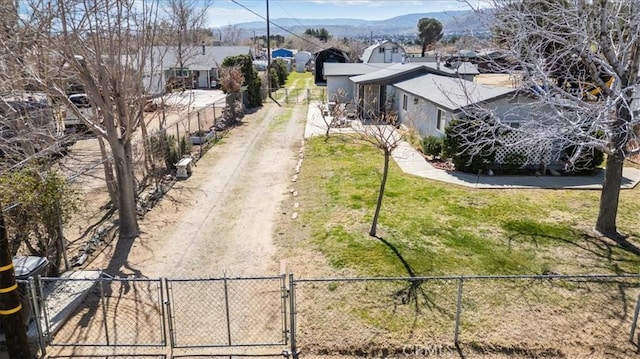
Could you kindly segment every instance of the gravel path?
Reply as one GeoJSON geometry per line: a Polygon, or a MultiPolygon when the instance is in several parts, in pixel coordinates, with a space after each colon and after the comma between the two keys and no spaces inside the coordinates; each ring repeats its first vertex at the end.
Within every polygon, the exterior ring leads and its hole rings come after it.
{"type": "Polygon", "coordinates": [[[127,276],[182,278],[203,278],[227,276],[258,276],[278,274],[279,264],[274,259],[273,226],[281,215],[280,208],[282,200],[290,195],[289,190],[303,133],[307,109],[306,105],[285,108],[267,103],[262,109],[244,118],[242,125],[233,129],[221,143],[217,144],[197,163],[190,178],[176,183],[166,198],[140,222],[142,235],[131,243],[116,243],[103,252],[90,266],[104,269],[112,275],[127,276]]]}

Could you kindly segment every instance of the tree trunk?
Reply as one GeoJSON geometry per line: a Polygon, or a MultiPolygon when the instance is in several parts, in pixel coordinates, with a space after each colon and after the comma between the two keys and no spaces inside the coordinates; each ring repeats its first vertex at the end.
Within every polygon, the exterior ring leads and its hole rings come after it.
{"type": "Polygon", "coordinates": [[[600,200],[598,217],[596,224],[596,230],[606,236],[614,239],[618,234],[616,225],[616,221],[619,201],[620,188],[622,180],[623,165],[624,161],[621,151],[617,151],[612,155],[607,156],[606,165],[600,200]]]}
{"type": "Polygon", "coordinates": [[[423,40],[422,43],[421,57],[425,57],[426,49],[427,45],[425,40],[423,40]]]}
{"type": "Polygon", "coordinates": [[[384,194],[388,173],[389,164],[391,153],[390,151],[385,149],[384,152],[384,167],[380,187],[375,211],[369,235],[375,237],[377,232],[377,224],[384,194]]]}
{"type": "Polygon", "coordinates": [[[101,155],[103,163],[103,167],[105,175],[105,180],[108,192],[112,203],[114,207],[118,207],[118,187],[116,179],[114,177],[112,163],[108,160],[108,155],[104,141],[102,137],[98,137],[98,141],[101,152],[101,155]]]}
{"type": "Polygon", "coordinates": [[[3,214],[0,211],[0,288],[2,291],[0,294],[0,319],[5,335],[9,358],[32,358],[27,336],[27,330],[24,319],[26,309],[22,307],[16,281],[14,268],[12,262],[12,257],[10,252],[3,214]]]}
{"type": "Polygon", "coordinates": [[[138,236],[139,230],[137,219],[135,191],[135,183],[131,158],[131,145],[129,141],[122,142],[118,139],[111,144],[112,152],[115,164],[116,176],[118,180],[118,206],[119,216],[120,238],[134,238],[138,236]]]}
{"type": "Polygon", "coordinates": [[[142,138],[143,149],[145,162],[145,170],[147,171],[146,175],[155,173],[155,160],[152,152],[152,148],[144,119],[140,120],[140,127],[142,138]]]}

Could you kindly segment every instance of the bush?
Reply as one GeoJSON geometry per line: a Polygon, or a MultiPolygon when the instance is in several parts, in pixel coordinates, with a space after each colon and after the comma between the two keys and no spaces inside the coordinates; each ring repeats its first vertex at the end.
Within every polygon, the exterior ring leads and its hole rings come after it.
{"type": "MultiPolygon", "coordinates": [[[[568,165],[566,169],[568,173],[575,174],[592,173],[604,160],[604,153],[598,149],[592,148],[586,148],[588,149],[583,149],[578,158],[568,165]]],[[[571,146],[564,149],[561,159],[562,158],[571,159],[579,148],[576,146],[571,146]]]]}
{"type": "Polygon", "coordinates": [[[468,118],[458,119],[451,121],[445,130],[445,137],[442,150],[444,156],[451,159],[457,170],[473,173],[477,173],[486,170],[495,160],[496,151],[492,144],[486,143],[479,145],[466,146],[474,142],[477,137],[482,135],[483,130],[492,126],[488,119],[468,118]]]}
{"type": "Polygon", "coordinates": [[[528,158],[524,155],[519,153],[511,153],[505,156],[504,161],[501,166],[504,170],[509,172],[516,171],[522,169],[526,162],[528,158]]]}
{"type": "Polygon", "coordinates": [[[225,58],[222,65],[224,68],[239,65],[244,78],[243,86],[246,87],[248,103],[249,107],[257,107],[262,105],[262,100],[261,91],[262,83],[257,71],[255,69],[251,57],[248,55],[229,56],[225,58]]]}
{"type": "Polygon", "coordinates": [[[423,138],[422,149],[424,154],[429,156],[440,157],[442,154],[444,141],[443,137],[430,136],[423,138]]]}

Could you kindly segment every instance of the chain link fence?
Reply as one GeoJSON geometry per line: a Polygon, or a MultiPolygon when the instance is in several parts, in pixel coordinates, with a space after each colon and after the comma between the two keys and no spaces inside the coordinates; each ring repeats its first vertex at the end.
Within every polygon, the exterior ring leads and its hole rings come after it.
{"type": "Polygon", "coordinates": [[[230,278],[195,280],[167,280],[170,305],[170,321],[173,347],[195,347],[281,345],[286,344],[287,337],[285,276],[250,278],[230,278]]]}
{"type": "Polygon", "coordinates": [[[384,353],[388,354],[401,353],[406,343],[450,342],[454,327],[456,313],[457,279],[382,278],[369,278],[365,279],[339,279],[295,280],[296,347],[315,354],[341,354],[378,357],[384,353]]]}
{"type": "Polygon", "coordinates": [[[461,301],[461,312],[457,322],[459,326],[459,341],[463,343],[473,343],[478,346],[500,348],[507,350],[528,350],[540,355],[579,357],[595,356],[600,357],[625,357],[634,353],[637,349],[630,344],[629,334],[632,327],[634,310],[640,289],[640,276],[615,277],[603,276],[536,276],[530,277],[464,279],[461,301]]]}
{"type": "MultiPolygon", "coordinates": [[[[170,347],[176,350],[222,350],[254,347],[261,355],[272,356],[281,351],[285,355],[349,355],[379,357],[420,355],[469,356],[486,354],[490,357],[629,357],[637,355],[636,327],[639,311],[640,275],[579,275],[495,276],[295,279],[291,273],[287,281],[285,276],[180,280],[43,278],[20,283],[32,304],[27,308],[42,326],[28,326],[32,344],[44,356],[46,344],[61,348],[118,347],[149,350],[160,355],[170,347]],[[58,308],[75,300],[74,310],[66,312],[58,308]]],[[[239,352],[230,351],[226,356],[244,356],[239,352]]]]}
{"type": "Polygon", "coordinates": [[[435,353],[446,352],[489,352],[507,355],[511,353],[539,356],[573,357],[593,355],[598,356],[626,357],[636,352],[636,346],[630,343],[630,331],[635,327],[634,310],[640,289],[640,276],[557,276],[544,276],[392,278],[338,279],[305,279],[292,281],[295,342],[291,345],[313,354],[326,355],[330,354],[377,356],[420,354],[413,351],[435,353]]]}
{"type": "Polygon", "coordinates": [[[65,278],[41,278],[42,311],[45,320],[44,331],[49,338],[49,345],[90,346],[165,346],[165,342],[163,297],[161,281],[148,279],[125,279],[97,278],[87,279],[65,278]],[[60,310],[62,308],[76,308],[72,311],[60,310]]]}

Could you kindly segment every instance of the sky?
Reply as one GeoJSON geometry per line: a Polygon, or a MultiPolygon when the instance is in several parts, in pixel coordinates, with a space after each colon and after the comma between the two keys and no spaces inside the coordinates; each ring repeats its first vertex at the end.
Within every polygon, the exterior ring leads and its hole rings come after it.
{"type": "MultiPolygon", "coordinates": [[[[307,19],[328,18],[352,18],[370,20],[382,20],[405,14],[436,12],[459,10],[469,10],[468,6],[464,1],[456,0],[305,0],[269,0],[269,13],[270,19],[285,18],[307,19]]],[[[264,20],[242,7],[243,6],[261,15],[266,17],[266,0],[214,0],[208,14],[207,27],[222,27],[239,23],[264,20]]],[[[474,6],[483,0],[469,0],[474,6]]]]}

